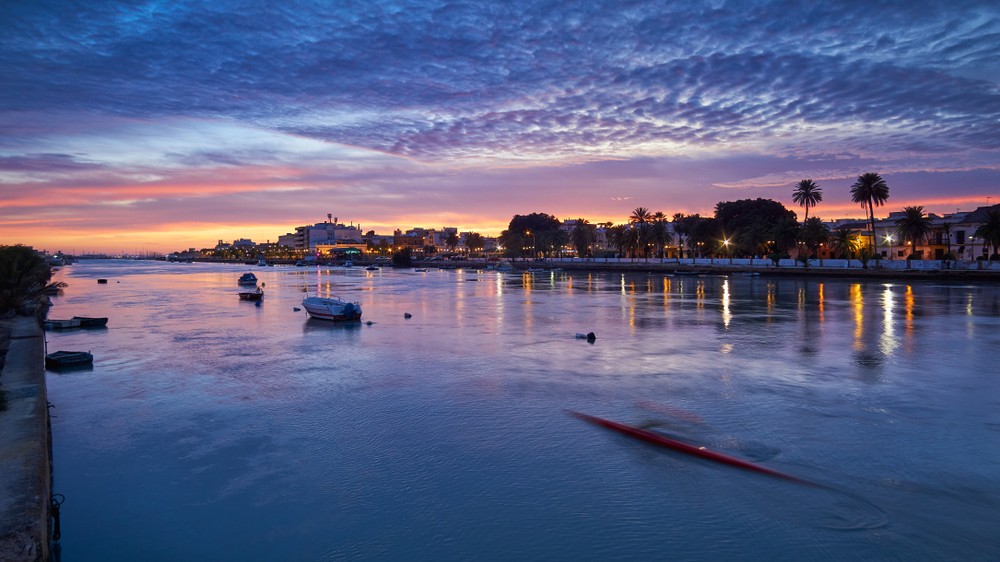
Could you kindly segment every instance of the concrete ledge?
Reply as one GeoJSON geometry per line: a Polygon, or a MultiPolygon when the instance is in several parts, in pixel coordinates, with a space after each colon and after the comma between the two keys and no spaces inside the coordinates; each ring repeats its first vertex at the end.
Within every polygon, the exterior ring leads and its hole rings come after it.
{"type": "Polygon", "coordinates": [[[44,364],[44,335],[35,318],[18,317],[0,321],[11,332],[8,341],[0,344],[8,346],[5,364],[0,375],[0,386],[7,394],[7,410],[0,413],[0,562],[47,562],[49,558],[49,506],[51,493],[50,439],[44,364]]]}

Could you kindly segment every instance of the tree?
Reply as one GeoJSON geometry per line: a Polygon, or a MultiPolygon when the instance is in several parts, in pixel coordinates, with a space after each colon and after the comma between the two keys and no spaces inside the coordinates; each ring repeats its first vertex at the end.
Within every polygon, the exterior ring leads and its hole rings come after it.
{"type": "Polygon", "coordinates": [[[643,207],[637,207],[629,218],[629,224],[643,224],[651,221],[652,217],[651,212],[647,208],[643,207]]]}
{"type": "MultiPolygon", "coordinates": [[[[750,255],[757,253],[760,248],[757,244],[751,245],[749,243],[756,240],[761,232],[769,231],[788,221],[796,221],[796,216],[794,212],[786,208],[780,203],[767,199],[759,198],[754,200],[749,199],[727,202],[721,202],[716,205],[715,218],[718,224],[718,231],[731,235],[737,242],[737,254],[750,255]],[[755,234],[746,234],[747,231],[755,231],[755,234]]],[[[784,232],[788,231],[791,227],[786,224],[782,227],[784,232]]],[[[769,240],[776,240],[772,235],[769,240]]],[[[794,245],[794,237],[791,244],[794,245]]]]}
{"type": "Polygon", "coordinates": [[[940,225],[941,231],[945,240],[946,245],[946,249],[945,260],[952,260],[956,258],[951,251],[951,237],[954,224],[949,222],[945,222],[940,225]]]}
{"type": "Polygon", "coordinates": [[[793,201],[799,204],[805,208],[804,222],[808,220],[808,215],[810,207],[814,207],[817,203],[822,201],[822,189],[811,179],[803,179],[797,185],[793,193],[793,201]]]}
{"type": "Polygon", "coordinates": [[[456,232],[450,231],[448,235],[445,239],[445,243],[449,250],[449,251],[454,252],[460,240],[458,235],[456,232]]]}
{"type": "Polygon", "coordinates": [[[485,241],[482,235],[477,232],[469,232],[466,237],[466,247],[469,249],[470,253],[474,253],[482,251],[485,246],[485,241]]]}
{"type": "Polygon", "coordinates": [[[32,303],[42,296],[47,287],[58,289],[66,286],[65,282],[47,284],[51,277],[51,267],[36,253],[31,248],[21,245],[0,246],[0,316],[15,314],[26,314],[34,312],[32,303]]]}
{"type": "Polygon", "coordinates": [[[832,248],[837,255],[843,256],[843,259],[853,259],[859,243],[857,235],[848,226],[840,226],[833,231],[832,243],[832,248]]]}
{"type": "Polygon", "coordinates": [[[915,254],[918,243],[924,241],[930,233],[932,229],[932,220],[925,215],[923,206],[908,206],[903,209],[904,215],[895,221],[897,232],[904,244],[909,240],[912,244],[911,252],[908,258],[912,259],[915,254]]]}
{"type": "Polygon", "coordinates": [[[804,243],[810,252],[810,257],[817,256],[817,251],[819,246],[829,241],[830,235],[829,227],[817,217],[813,217],[809,219],[806,219],[801,228],[799,234],[799,240],[804,243]]]}
{"type": "Polygon", "coordinates": [[[975,231],[974,236],[983,240],[984,248],[988,246],[992,246],[993,250],[991,257],[996,255],[1000,249],[1000,210],[992,210],[987,212],[984,222],[975,231]]]}
{"type": "Polygon", "coordinates": [[[557,254],[569,241],[569,234],[565,231],[561,229],[550,230],[539,233],[535,242],[537,250],[544,256],[557,254]]]}
{"type": "Polygon", "coordinates": [[[875,234],[874,207],[883,205],[889,197],[889,189],[883,178],[877,173],[869,172],[859,176],[851,189],[852,201],[860,204],[867,209],[871,237],[873,257],[877,255],[877,242],[875,234]]]}
{"type": "Polygon", "coordinates": [[[583,257],[590,257],[592,253],[591,248],[596,238],[595,229],[594,225],[589,224],[587,219],[577,219],[574,227],[570,235],[578,256],[583,257]]]}
{"type": "Polygon", "coordinates": [[[523,256],[532,252],[538,241],[538,237],[545,232],[553,230],[559,230],[561,224],[559,220],[553,216],[541,213],[534,213],[527,215],[515,215],[511,220],[507,229],[500,234],[500,242],[505,247],[505,252],[509,257],[523,256]]]}

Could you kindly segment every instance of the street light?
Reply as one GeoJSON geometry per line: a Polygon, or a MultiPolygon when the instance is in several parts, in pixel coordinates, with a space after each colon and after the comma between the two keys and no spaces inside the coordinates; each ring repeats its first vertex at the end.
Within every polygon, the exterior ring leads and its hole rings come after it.
{"type": "Polygon", "coordinates": [[[889,247],[889,259],[891,260],[893,259],[892,244],[893,240],[893,236],[889,234],[888,233],[885,237],[886,242],[889,247]]]}

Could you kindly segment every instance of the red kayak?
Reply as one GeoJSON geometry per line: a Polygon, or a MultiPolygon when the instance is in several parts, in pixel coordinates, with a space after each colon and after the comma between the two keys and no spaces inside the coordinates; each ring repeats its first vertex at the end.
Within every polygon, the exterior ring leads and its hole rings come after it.
{"type": "Polygon", "coordinates": [[[816,487],[823,487],[822,485],[771,469],[751,462],[677,440],[655,432],[579,412],[570,411],[571,414],[586,421],[624,434],[637,439],[698,457],[721,463],[816,487]]]}

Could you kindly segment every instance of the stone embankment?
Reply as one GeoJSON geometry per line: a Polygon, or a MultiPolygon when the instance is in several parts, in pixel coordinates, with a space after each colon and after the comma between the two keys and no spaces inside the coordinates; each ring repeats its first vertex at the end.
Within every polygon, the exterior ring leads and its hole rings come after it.
{"type": "Polygon", "coordinates": [[[49,561],[49,509],[51,493],[50,438],[44,364],[44,335],[35,317],[17,317],[0,320],[0,356],[5,352],[0,373],[0,389],[4,393],[6,408],[0,411],[0,562],[45,562],[49,561]]]}

